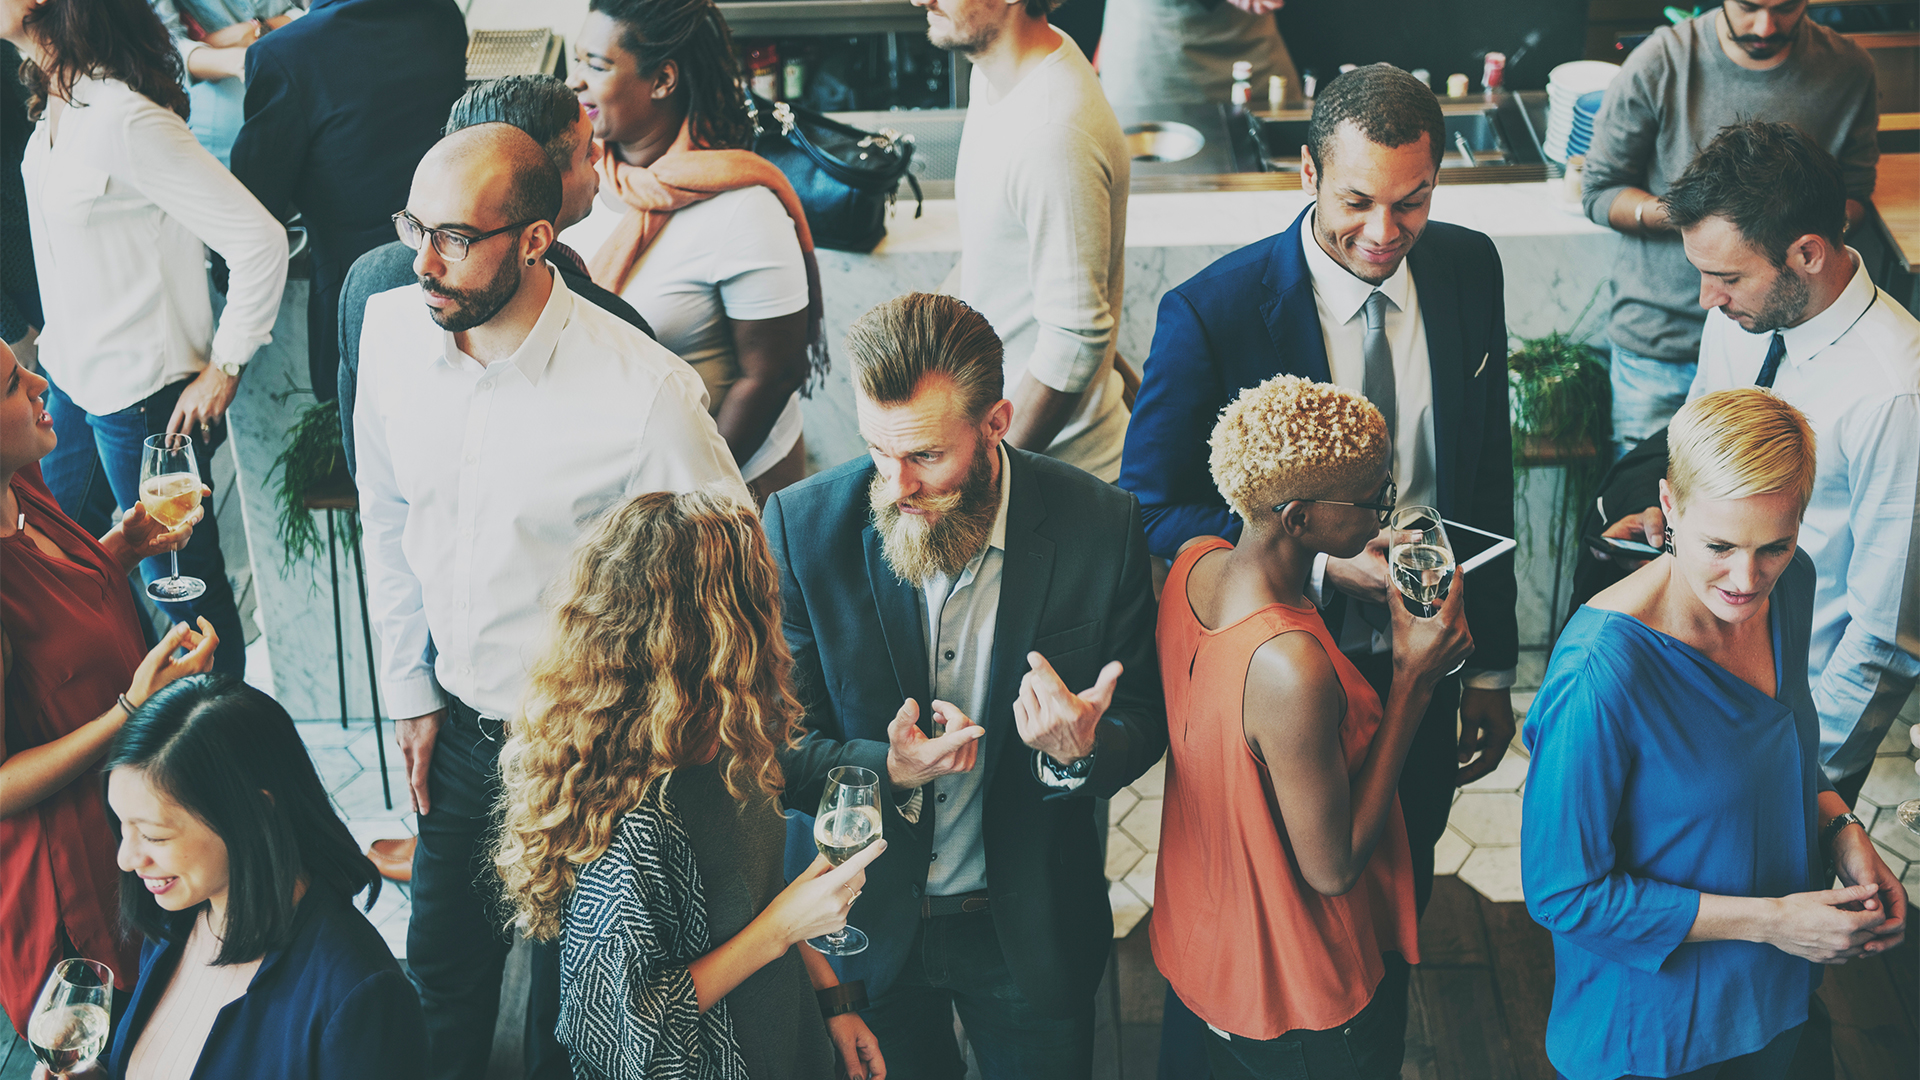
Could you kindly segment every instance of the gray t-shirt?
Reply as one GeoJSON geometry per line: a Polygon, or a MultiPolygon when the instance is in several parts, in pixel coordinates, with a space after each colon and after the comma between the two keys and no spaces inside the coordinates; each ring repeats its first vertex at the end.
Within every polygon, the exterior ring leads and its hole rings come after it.
{"type": "MultiPolygon", "coordinates": [[[[1878,156],[1876,82],[1871,60],[1860,46],[1807,19],[1785,62],[1764,72],[1742,68],[1727,57],[1716,35],[1717,6],[1698,17],[1657,31],[1629,55],[1595,119],[1593,141],[1586,157],[1583,203],[1588,218],[1605,227],[1608,210],[1622,189],[1634,186],[1662,196],[1719,129],[1741,119],[1792,123],[1834,155],[1841,164],[1848,197],[1866,202],[1873,190],[1878,156]]],[[[1645,237],[1619,234],[1608,335],[1614,346],[1669,362],[1695,361],[1706,312],[1698,306],[1699,275],[1686,258],[1679,234],[1671,232],[1645,237]]]]}

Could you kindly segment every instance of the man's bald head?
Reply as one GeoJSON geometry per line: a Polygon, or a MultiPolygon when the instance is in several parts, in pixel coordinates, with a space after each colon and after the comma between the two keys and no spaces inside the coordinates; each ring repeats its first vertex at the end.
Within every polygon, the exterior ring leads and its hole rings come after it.
{"type": "Polygon", "coordinates": [[[554,221],[561,212],[563,197],[561,176],[541,146],[523,130],[505,123],[485,123],[462,129],[444,137],[430,149],[415,172],[414,189],[430,186],[442,192],[459,191],[469,196],[463,202],[498,219],[495,223],[467,222],[471,225],[491,228],[522,221],[554,221]]]}

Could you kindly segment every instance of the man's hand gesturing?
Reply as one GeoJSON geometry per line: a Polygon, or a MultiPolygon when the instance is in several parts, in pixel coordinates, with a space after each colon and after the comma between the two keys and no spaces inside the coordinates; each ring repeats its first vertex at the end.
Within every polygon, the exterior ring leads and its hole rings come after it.
{"type": "Polygon", "coordinates": [[[887,728],[889,744],[887,767],[889,778],[895,790],[908,790],[919,787],[940,776],[969,771],[974,767],[978,754],[978,740],[985,734],[984,729],[949,703],[937,700],[932,704],[936,717],[945,723],[945,732],[937,737],[930,737],[918,727],[919,709],[916,701],[907,699],[887,728]]]}
{"type": "Polygon", "coordinates": [[[1048,661],[1038,652],[1028,653],[1031,670],[1023,677],[1021,691],[1013,706],[1017,729],[1024,744],[1043,752],[1065,767],[1092,752],[1099,721],[1110,704],[1122,666],[1117,660],[1107,663],[1090,689],[1080,693],[1070,692],[1048,661]]]}

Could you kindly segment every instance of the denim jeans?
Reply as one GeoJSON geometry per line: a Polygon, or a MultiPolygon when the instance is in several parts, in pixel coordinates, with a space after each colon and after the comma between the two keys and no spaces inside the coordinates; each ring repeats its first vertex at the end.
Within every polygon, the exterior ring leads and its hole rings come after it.
{"type": "Polygon", "coordinates": [[[1636,445],[1665,428],[1674,414],[1685,402],[1697,369],[1697,360],[1674,362],[1646,356],[1614,346],[1611,350],[1610,366],[1614,459],[1618,460],[1636,445]]]}
{"type": "MultiPolygon", "coordinates": [[[[44,479],[63,511],[96,538],[110,529],[114,508],[125,510],[138,501],[143,440],[164,431],[173,409],[189,380],[180,380],[123,410],[99,417],[88,413],[52,384],[45,395],[59,442],[41,464],[44,479]]],[[[220,638],[213,670],[239,678],[245,674],[245,637],[221,550],[218,525],[210,498],[205,504],[207,512],[178,556],[180,574],[199,578],[206,583],[206,591],[194,601],[157,604],[171,622],[190,622],[205,616],[220,638]]],[[[224,435],[224,424],[216,428],[210,442],[191,432],[202,481],[211,487],[210,457],[224,435]]],[[[165,555],[144,560],[139,571],[147,583],[172,574],[172,559],[165,555]]]]}
{"type": "Polygon", "coordinates": [[[957,1010],[984,1080],[1091,1080],[1095,1007],[1091,994],[1072,1018],[1040,1016],[1015,984],[1001,948],[990,911],[923,918],[907,960],[893,984],[862,1015],[879,1041],[889,1075],[907,1080],[960,1080],[966,1073],[951,1019],[957,1010]]]}
{"type": "Polygon", "coordinates": [[[1206,1038],[1207,1054],[1214,1080],[1396,1080],[1401,1076],[1408,1016],[1409,965],[1396,952],[1385,955],[1386,972],[1372,999],[1358,1015],[1339,1027],[1319,1031],[1293,1030],[1271,1040],[1251,1039],[1236,1035],[1226,1039],[1210,1031],[1206,1038]]]}
{"type": "Polygon", "coordinates": [[[197,141],[224,166],[230,167],[230,154],[242,122],[245,85],[241,77],[213,81],[194,81],[188,88],[190,107],[189,125],[197,141]]]}

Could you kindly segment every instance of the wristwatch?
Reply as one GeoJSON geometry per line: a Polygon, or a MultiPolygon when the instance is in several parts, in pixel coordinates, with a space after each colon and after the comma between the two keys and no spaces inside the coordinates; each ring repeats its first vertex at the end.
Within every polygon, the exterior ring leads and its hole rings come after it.
{"type": "Polygon", "coordinates": [[[1093,765],[1094,756],[1091,751],[1070,765],[1062,765],[1045,752],[1039,752],[1041,765],[1056,782],[1085,779],[1090,773],[1093,765]]]}
{"type": "Polygon", "coordinates": [[[231,378],[239,378],[244,365],[230,360],[222,360],[214,363],[214,367],[218,369],[221,373],[231,378]]]}
{"type": "Polygon", "coordinates": [[[823,1018],[830,1019],[836,1016],[867,1009],[869,1002],[863,980],[855,980],[815,991],[823,1018]]]}
{"type": "Polygon", "coordinates": [[[1830,819],[1822,828],[1820,834],[1820,850],[1831,863],[1830,849],[1832,842],[1841,830],[1850,825],[1860,825],[1864,830],[1864,825],[1854,813],[1847,812],[1830,819]]]}

